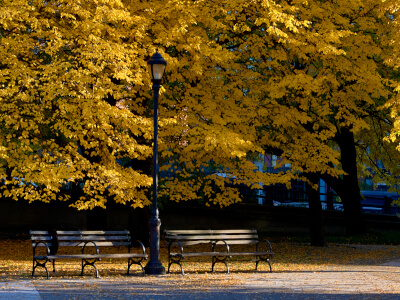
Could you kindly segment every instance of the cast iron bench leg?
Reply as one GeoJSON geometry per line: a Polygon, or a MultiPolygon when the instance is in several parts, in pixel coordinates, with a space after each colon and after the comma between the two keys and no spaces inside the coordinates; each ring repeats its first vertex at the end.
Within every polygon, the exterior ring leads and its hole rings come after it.
{"type": "Polygon", "coordinates": [[[141,261],[144,259],[142,258],[138,261],[134,260],[133,258],[129,258],[128,260],[128,264],[127,275],[129,275],[130,269],[130,267],[134,264],[136,264],[140,266],[142,270],[143,276],[145,273],[144,268],[141,263],[141,261]]]}
{"type": "Polygon", "coordinates": [[[48,270],[46,266],[46,264],[48,261],[48,259],[43,263],[38,262],[35,258],[33,261],[33,264],[32,277],[34,277],[34,274],[37,267],[43,267],[45,269],[47,277],[48,280],[49,278],[49,274],[48,270]]]}
{"type": "Polygon", "coordinates": [[[272,273],[272,267],[270,262],[270,258],[264,259],[263,260],[261,256],[259,256],[256,261],[255,271],[256,270],[257,272],[258,265],[261,261],[265,261],[264,262],[268,263],[268,264],[270,271],[268,272],[272,273]]]}
{"type": "Polygon", "coordinates": [[[219,257],[213,256],[212,259],[212,272],[214,272],[214,267],[216,263],[224,263],[227,269],[227,272],[229,275],[230,271],[229,267],[226,261],[227,257],[223,257],[221,260],[219,257]]]}
{"type": "Polygon", "coordinates": [[[166,272],[170,273],[170,266],[175,263],[176,264],[178,264],[180,266],[181,270],[181,274],[184,275],[185,275],[182,264],[181,263],[181,259],[177,258],[179,259],[175,260],[174,259],[170,257],[169,263],[168,266],[168,271],[166,272]]]}
{"type": "Polygon", "coordinates": [[[95,258],[93,262],[89,262],[88,260],[84,259],[82,259],[82,267],[81,276],[83,276],[84,272],[84,268],[88,265],[92,266],[95,270],[96,274],[96,278],[99,278],[99,273],[97,267],[95,266],[95,262],[98,260],[96,259],[95,258]]]}

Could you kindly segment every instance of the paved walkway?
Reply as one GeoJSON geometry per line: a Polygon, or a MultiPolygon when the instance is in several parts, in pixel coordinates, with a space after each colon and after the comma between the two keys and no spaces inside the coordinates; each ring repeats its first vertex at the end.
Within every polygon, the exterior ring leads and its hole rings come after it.
{"type": "Polygon", "coordinates": [[[84,279],[70,279],[54,277],[50,280],[42,279],[0,282],[0,299],[25,299],[29,300],[50,299],[169,299],[219,299],[223,300],[246,299],[400,299],[400,259],[380,266],[333,266],[320,271],[265,273],[260,272],[207,275],[190,274],[183,276],[177,274],[160,276],[149,276],[143,277],[135,276],[97,279],[92,277],[88,277],[84,279]]]}

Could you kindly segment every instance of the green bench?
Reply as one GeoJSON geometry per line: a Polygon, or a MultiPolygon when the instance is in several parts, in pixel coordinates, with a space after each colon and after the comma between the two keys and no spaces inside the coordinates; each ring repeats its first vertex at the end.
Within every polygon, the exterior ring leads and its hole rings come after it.
{"type": "Polygon", "coordinates": [[[165,230],[164,232],[167,243],[169,260],[168,267],[168,272],[170,272],[170,268],[172,264],[178,264],[181,268],[182,275],[185,275],[181,261],[187,258],[194,257],[207,256],[212,258],[211,263],[211,269],[214,273],[215,264],[220,263],[225,264],[228,273],[230,272],[227,260],[235,256],[239,256],[253,258],[255,264],[256,271],[260,262],[266,262],[269,267],[269,271],[272,272],[271,261],[273,255],[271,243],[267,239],[259,240],[257,230],[253,229],[236,229],[232,230],[165,230]],[[200,244],[206,244],[210,245],[210,251],[201,252],[193,251],[193,247],[190,247],[190,250],[185,252],[183,248],[200,244]],[[245,251],[230,251],[231,245],[248,245],[245,251]],[[221,251],[221,245],[223,248],[221,251]]]}
{"type": "Polygon", "coordinates": [[[139,241],[132,242],[129,231],[126,230],[122,231],[36,231],[32,230],[30,233],[33,250],[33,265],[32,276],[34,276],[36,268],[41,267],[45,269],[48,279],[49,273],[46,264],[51,262],[53,266],[53,272],[55,272],[55,260],[78,259],[82,261],[81,275],[83,275],[86,266],[92,266],[98,279],[99,273],[95,263],[103,259],[115,258],[128,259],[128,266],[127,273],[128,275],[132,264],[136,264],[140,266],[144,272],[141,262],[147,258],[143,244],[139,241]],[[127,247],[127,253],[100,253],[100,247],[122,247],[127,247]],[[73,253],[69,254],[67,250],[80,247],[81,253],[77,254],[73,253]],[[139,253],[131,253],[132,246],[139,247],[139,253]],[[43,247],[45,249],[44,253],[38,254],[38,249],[43,247]],[[88,248],[94,248],[94,253],[88,253],[88,248]],[[63,252],[68,254],[59,254],[59,248],[63,248],[63,252]]]}

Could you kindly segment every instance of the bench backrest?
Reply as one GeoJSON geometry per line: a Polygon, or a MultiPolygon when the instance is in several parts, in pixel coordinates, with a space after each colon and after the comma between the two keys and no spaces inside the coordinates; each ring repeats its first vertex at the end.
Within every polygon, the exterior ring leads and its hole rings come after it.
{"type": "Polygon", "coordinates": [[[164,230],[166,242],[170,243],[174,241],[179,241],[183,245],[193,245],[197,244],[215,242],[213,241],[221,240],[225,241],[228,245],[239,244],[256,244],[258,241],[258,237],[257,230],[253,229],[234,229],[230,230],[164,230]]]}
{"type": "MultiPolygon", "coordinates": [[[[57,247],[79,246],[83,246],[87,241],[91,241],[95,242],[97,247],[106,246],[129,246],[131,242],[130,234],[128,230],[124,230],[122,231],[56,231],[52,233],[48,231],[30,231],[31,239],[32,243],[32,247],[35,247],[37,243],[42,242],[46,242],[49,247],[52,247],[56,238],[57,247]]],[[[88,243],[87,246],[94,246],[93,243],[88,243]]],[[[39,244],[36,246],[44,246],[44,244],[39,244]]]]}

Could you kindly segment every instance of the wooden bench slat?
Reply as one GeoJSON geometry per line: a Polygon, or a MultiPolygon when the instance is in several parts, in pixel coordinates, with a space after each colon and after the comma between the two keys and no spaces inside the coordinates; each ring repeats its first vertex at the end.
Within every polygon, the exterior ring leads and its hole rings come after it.
{"type": "Polygon", "coordinates": [[[49,234],[48,231],[42,231],[34,230],[30,230],[29,233],[31,235],[47,235],[49,234]]]}
{"type": "Polygon", "coordinates": [[[247,234],[239,235],[235,235],[215,234],[211,234],[207,235],[203,234],[201,235],[167,235],[166,234],[165,239],[176,240],[222,240],[227,239],[231,240],[238,239],[257,239],[259,235],[253,234],[249,235],[247,234]]]}
{"type": "Polygon", "coordinates": [[[47,245],[47,246],[51,247],[52,245],[52,243],[46,242],[46,245],[45,244],[36,242],[33,242],[32,245],[32,247],[45,247],[47,245]]]}
{"type": "Polygon", "coordinates": [[[130,240],[130,237],[128,236],[108,236],[92,235],[88,235],[86,236],[59,236],[56,238],[60,241],[103,241],[122,240],[130,240]]]}
{"type": "Polygon", "coordinates": [[[98,257],[101,258],[136,258],[134,257],[141,258],[147,258],[148,256],[147,254],[135,253],[121,253],[119,254],[99,254],[98,257]]]}
{"type": "Polygon", "coordinates": [[[129,235],[129,231],[128,230],[122,231],[105,231],[93,230],[90,230],[86,231],[56,231],[57,233],[57,235],[129,235]]]}
{"type": "Polygon", "coordinates": [[[31,236],[31,240],[34,241],[47,241],[52,240],[51,236],[31,236]]]}
{"type": "Polygon", "coordinates": [[[189,252],[185,253],[185,251],[183,254],[179,253],[170,253],[171,256],[177,256],[188,257],[205,256],[228,256],[230,255],[220,252],[189,252]]]}
{"type": "MultiPolygon", "coordinates": [[[[124,246],[128,246],[132,244],[129,242],[115,242],[109,241],[111,242],[95,242],[96,246],[101,247],[105,247],[124,246]]],[[[75,247],[80,247],[84,245],[85,241],[78,241],[74,242],[59,242],[58,245],[60,247],[72,247],[77,246],[75,247]]],[[[36,242],[31,243],[32,247],[43,247],[47,246],[51,247],[53,244],[50,242],[46,242],[46,246],[45,244],[36,242]]],[[[85,246],[88,247],[94,247],[94,243],[89,243],[85,246]]]]}
{"type": "Polygon", "coordinates": [[[254,256],[271,255],[274,253],[270,251],[266,251],[264,252],[229,252],[229,255],[234,256],[254,256]]]}
{"type": "MultiPolygon", "coordinates": [[[[249,240],[223,240],[229,245],[238,245],[242,244],[244,245],[253,244],[257,244],[259,240],[257,239],[253,239],[249,240]]],[[[216,245],[223,245],[223,243],[219,243],[216,245]]]]}
{"type": "MultiPolygon", "coordinates": [[[[248,245],[253,244],[257,244],[258,242],[258,240],[223,240],[229,245],[237,245],[244,244],[248,245]]],[[[179,241],[182,246],[190,246],[194,245],[211,243],[212,240],[196,240],[194,241],[179,241]]],[[[218,246],[222,246],[225,244],[221,242],[220,242],[216,245],[218,246]]],[[[174,241],[169,241],[172,242],[174,241]]]]}
{"type": "Polygon", "coordinates": [[[171,252],[170,255],[175,257],[179,256],[186,257],[207,256],[214,256],[218,257],[231,256],[250,256],[267,255],[271,255],[274,253],[267,251],[269,252],[195,252],[179,253],[175,253],[171,252]]]}
{"type": "MultiPolygon", "coordinates": [[[[179,241],[182,246],[190,246],[194,245],[210,243],[211,245],[211,241],[209,240],[198,240],[196,241],[179,241]]],[[[174,243],[174,245],[178,246],[177,242],[175,245],[174,243]]]]}
{"type": "Polygon", "coordinates": [[[34,258],[38,260],[51,259],[57,260],[58,259],[86,259],[107,258],[147,258],[148,256],[147,254],[133,253],[121,253],[119,254],[81,254],[51,255],[48,256],[44,255],[35,255],[34,258]]]}
{"type": "Polygon", "coordinates": [[[242,233],[244,234],[257,233],[257,230],[253,229],[232,229],[228,230],[164,230],[169,234],[208,234],[212,233],[219,234],[238,234],[242,233]]]}
{"type": "MultiPolygon", "coordinates": [[[[123,246],[128,246],[132,244],[129,242],[95,242],[96,246],[100,247],[104,247],[123,246]]],[[[60,247],[68,247],[79,246],[83,246],[86,241],[77,241],[73,242],[59,242],[58,245],[60,247]]],[[[86,247],[94,247],[94,245],[93,243],[90,243],[86,244],[86,247]]]]}

